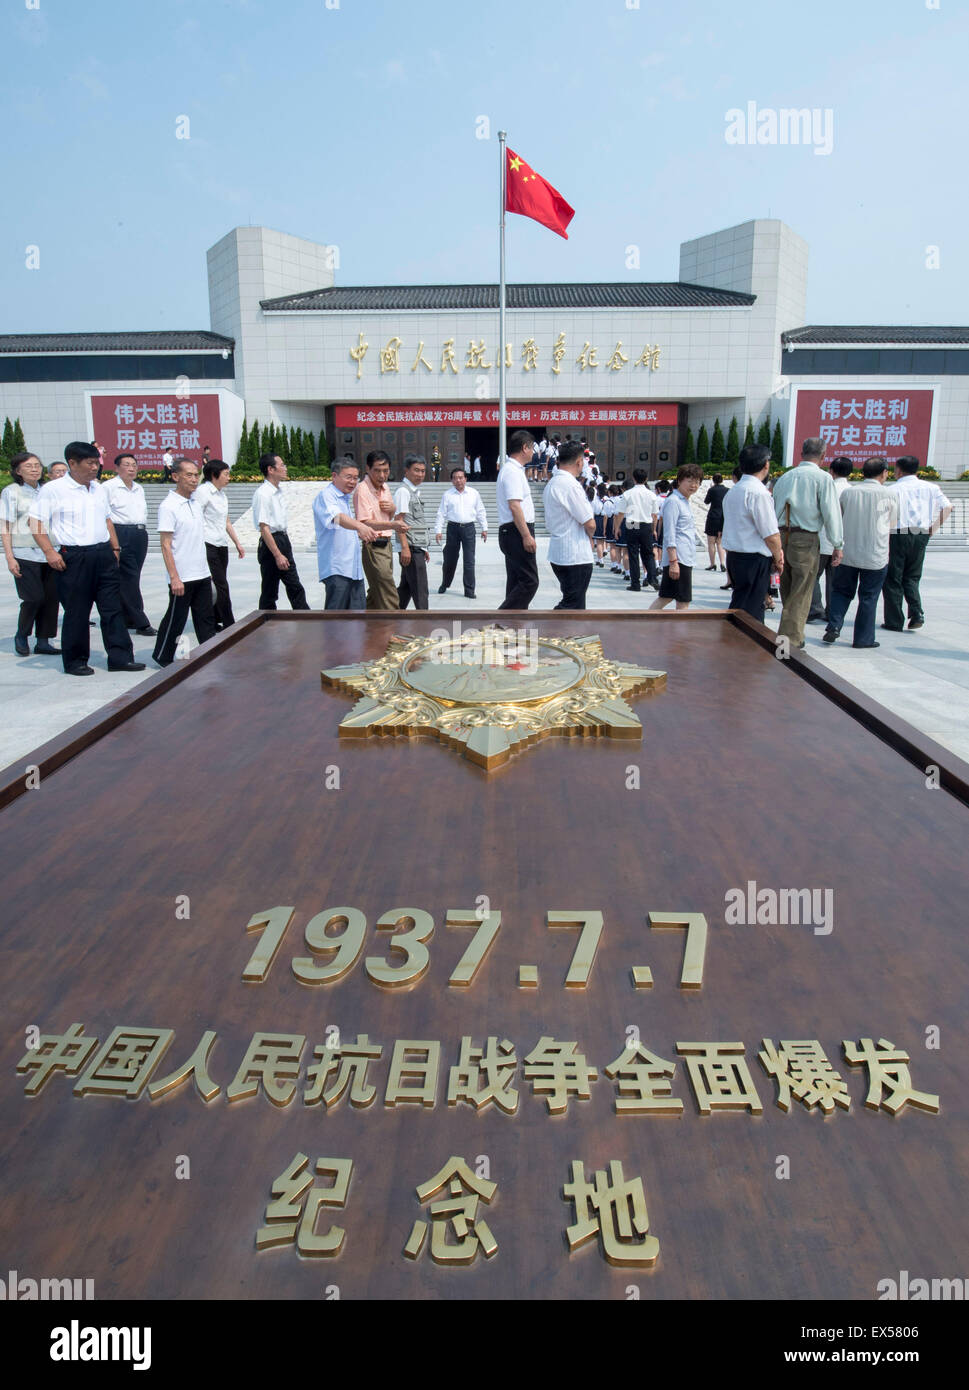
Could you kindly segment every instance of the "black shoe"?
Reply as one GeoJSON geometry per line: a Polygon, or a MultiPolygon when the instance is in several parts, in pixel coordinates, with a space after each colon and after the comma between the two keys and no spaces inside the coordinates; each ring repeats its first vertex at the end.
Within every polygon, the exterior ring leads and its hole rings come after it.
{"type": "Polygon", "coordinates": [[[35,654],[58,656],[62,655],[61,649],[54,646],[48,641],[38,641],[35,646],[35,654]]]}
{"type": "Polygon", "coordinates": [[[627,591],[634,592],[641,592],[641,586],[629,584],[625,586],[627,591]]]}
{"type": "Polygon", "coordinates": [[[158,630],[149,625],[142,628],[136,629],[137,635],[144,636],[156,636],[158,630]]]}
{"type": "Polygon", "coordinates": [[[655,591],[655,592],[659,592],[660,584],[656,581],[649,583],[648,587],[655,591]]]}
{"type": "Polygon", "coordinates": [[[806,620],[807,623],[812,624],[826,621],[825,614],[821,613],[813,615],[809,614],[806,620]]]}
{"type": "Polygon", "coordinates": [[[447,591],[443,586],[438,588],[438,594],[445,594],[447,591]]]}
{"type": "Polygon", "coordinates": [[[120,671],[131,672],[142,671],[146,669],[146,663],[131,661],[124,663],[108,663],[108,671],[120,671]]]}
{"type": "Polygon", "coordinates": [[[879,641],[872,641],[874,642],[863,644],[865,643],[853,643],[853,647],[856,649],[861,649],[876,648],[880,646],[879,641]]]}
{"type": "Polygon", "coordinates": [[[909,630],[918,630],[924,626],[924,619],[918,619],[916,620],[910,620],[908,626],[909,630]]]}
{"type": "Polygon", "coordinates": [[[725,590],[732,589],[733,585],[729,582],[720,586],[720,590],[725,590]]]}
{"type": "Polygon", "coordinates": [[[839,633],[829,629],[821,636],[824,643],[833,643],[837,640],[839,633]]]}
{"type": "Polygon", "coordinates": [[[93,668],[86,664],[83,665],[66,668],[65,674],[79,676],[87,676],[95,673],[93,668]]]}
{"type": "Polygon", "coordinates": [[[464,598],[473,600],[476,599],[476,594],[472,593],[471,594],[465,593],[464,598]]]}
{"type": "Polygon", "coordinates": [[[707,571],[717,571],[717,565],[709,565],[705,567],[707,571]]]}
{"type": "Polygon", "coordinates": [[[30,650],[28,640],[19,633],[14,636],[14,644],[16,653],[20,656],[29,656],[30,650]]]}
{"type": "Polygon", "coordinates": [[[886,630],[895,632],[899,632],[903,631],[903,628],[892,627],[885,623],[883,623],[879,626],[884,630],[886,630]]]}

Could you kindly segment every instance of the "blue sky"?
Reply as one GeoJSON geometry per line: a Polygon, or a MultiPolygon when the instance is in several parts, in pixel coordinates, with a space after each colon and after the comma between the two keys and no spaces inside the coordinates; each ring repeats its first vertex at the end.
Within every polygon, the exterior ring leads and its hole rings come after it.
{"type": "Polygon", "coordinates": [[[969,37],[965,3],[927,0],[817,0],[810,6],[779,6],[775,0],[693,0],[680,6],[625,0],[211,0],[1,0],[0,43],[5,54],[3,219],[0,234],[0,332],[207,328],[206,249],[236,224],[259,223],[340,247],[340,285],[497,280],[498,131],[577,208],[568,242],[523,218],[509,217],[509,280],[675,280],[679,241],[759,216],[781,217],[810,245],[808,321],[816,323],[969,323],[965,119],[960,100],[969,37]],[[754,101],[759,109],[806,108],[832,112],[833,149],[825,156],[810,146],[728,144],[726,112],[754,101]],[[626,268],[628,246],[639,247],[640,270],[626,268]],[[39,247],[39,268],[25,268],[27,246],[39,247]],[[189,139],[175,138],[181,116],[189,117],[189,139]],[[938,269],[927,269],[927,247],[937,247],[938,269]],[[476,139],[483,116],[492,138],[476,139]]]}

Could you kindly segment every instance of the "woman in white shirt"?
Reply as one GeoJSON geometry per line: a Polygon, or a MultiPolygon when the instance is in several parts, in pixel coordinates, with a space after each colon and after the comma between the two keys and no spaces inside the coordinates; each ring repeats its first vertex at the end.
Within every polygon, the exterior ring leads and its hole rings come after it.
{"type": "Polygon", "coordinates": [[[215,589],[214,611],[218,630],[222,630],[235,623],[227,578],[228,552],[227,536],[234,544],[240,559],[244,558],[245,553],[228,518],[228,500],[224,492],[231,476],[228,464],[219,459],[209,459],[203,465],[203,480],[193,498],[201,504],[206,554],[209,570],[215,589]]]}
{"type": "Polygon", "coordinates": [[[13,577],[21,604],[14,644],[18,656],[27,656],[30,652],[28,639],[33,631],[36,637],[35,651],[40,654],[59,655],[61,650],[53,646],[50,639],[57,634],[58,597],[55,576],[29,527],[28,514],[37,497],[43,468],[39,459],[28,452],[15,454],[9,463],[13,481],[0,495],[0,533],[8,569],[13,577]]]}

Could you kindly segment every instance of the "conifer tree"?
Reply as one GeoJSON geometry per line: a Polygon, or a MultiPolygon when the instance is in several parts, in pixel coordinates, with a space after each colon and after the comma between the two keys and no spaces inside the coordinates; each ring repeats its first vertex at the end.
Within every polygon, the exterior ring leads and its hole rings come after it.
{"type": "Polygon", "coordinates": [[[707,465],[710,461],[710,444],[705,424],[702,424],[698,433],[697,439],[696,462],[702,466],[707,465]]]}
{"type": "Polygon", "coordinates": [[[319,435],[319,440],[317,458],[317,466],[322,476],[329,476],[330,450],[325,435],[325,431],[321,429],[319,435]]]}
{"type": "Polygon", "coordinates": [[[755,444],[755,437],[752,419],[749,415],[743,443],[744,449],[755,444]]]}
{"type": "Polygon", "coordinates": [[[26,448],[24,435],[19,418],[15,419],[13,426],[13,454],[24,452],[26,448]]]}
{"type": "Polygon", "coordinates": [[[244,465],[248,456],[248,435],[246,419],[244,418],[239,443],[236,455],[236,466],[244,465]]]}
{"type": "Polygon", "coordinates": [[[775,426],[771,446],[771,462],[774,467],[783,467],[784,455],[784,440],[780,422],[778,421],[775,426]]]}
{"type": "Polygon", "coordinates": [[[739,454],[740,450],[738,422],[735,415],[731,420],[728,432],[725,461],[734,467],[739,461],[739,454]]]}
{"type": "Polygon", "coordinates": [[[716,418],[714,426],[710,449],[710,461],[715,467],[723,464],[726,453],[722,429],[718,418],[716,418]]]}
{"type": "Polygon", "coordinates": [[[9,417],[5,417],[2,438],[0,441],[0,458],[5,468],[9,463],[10,459],[16,451],[13,449],[13,427],[9,417]]]}
{"type": "Polygon", "coordinates": [[[770,414],[769,413],[761,424],[757,436],[757,444],[770,447],[771,443],[770,414]]]}
{"type": "Polygon", "coordinates": [[[688,426],[686,430],[684,459],[684,463],[691,464],[696,462],[696,450],[693,436],[691,428],[688,426]]]}

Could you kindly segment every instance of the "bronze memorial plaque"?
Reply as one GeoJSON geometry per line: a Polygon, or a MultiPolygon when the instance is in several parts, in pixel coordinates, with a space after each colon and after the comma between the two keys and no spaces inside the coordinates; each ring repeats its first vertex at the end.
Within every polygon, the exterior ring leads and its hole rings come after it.
{"type": "Polygon", "coordinates": [[[5,1180],[0,1239],[19,1277],[89,1278],[99,1299],[366,1299],[880,1299],[905,1279],[963,1275],[969,1245],[966,1002],[969,794],[966,767],[798,654],[778,661],[762,627],[735,614],[485,614],[474,632],[441,614],[258,614],[7,772],[1,793],[6,872],[0,1144],[5,1180]]]}

